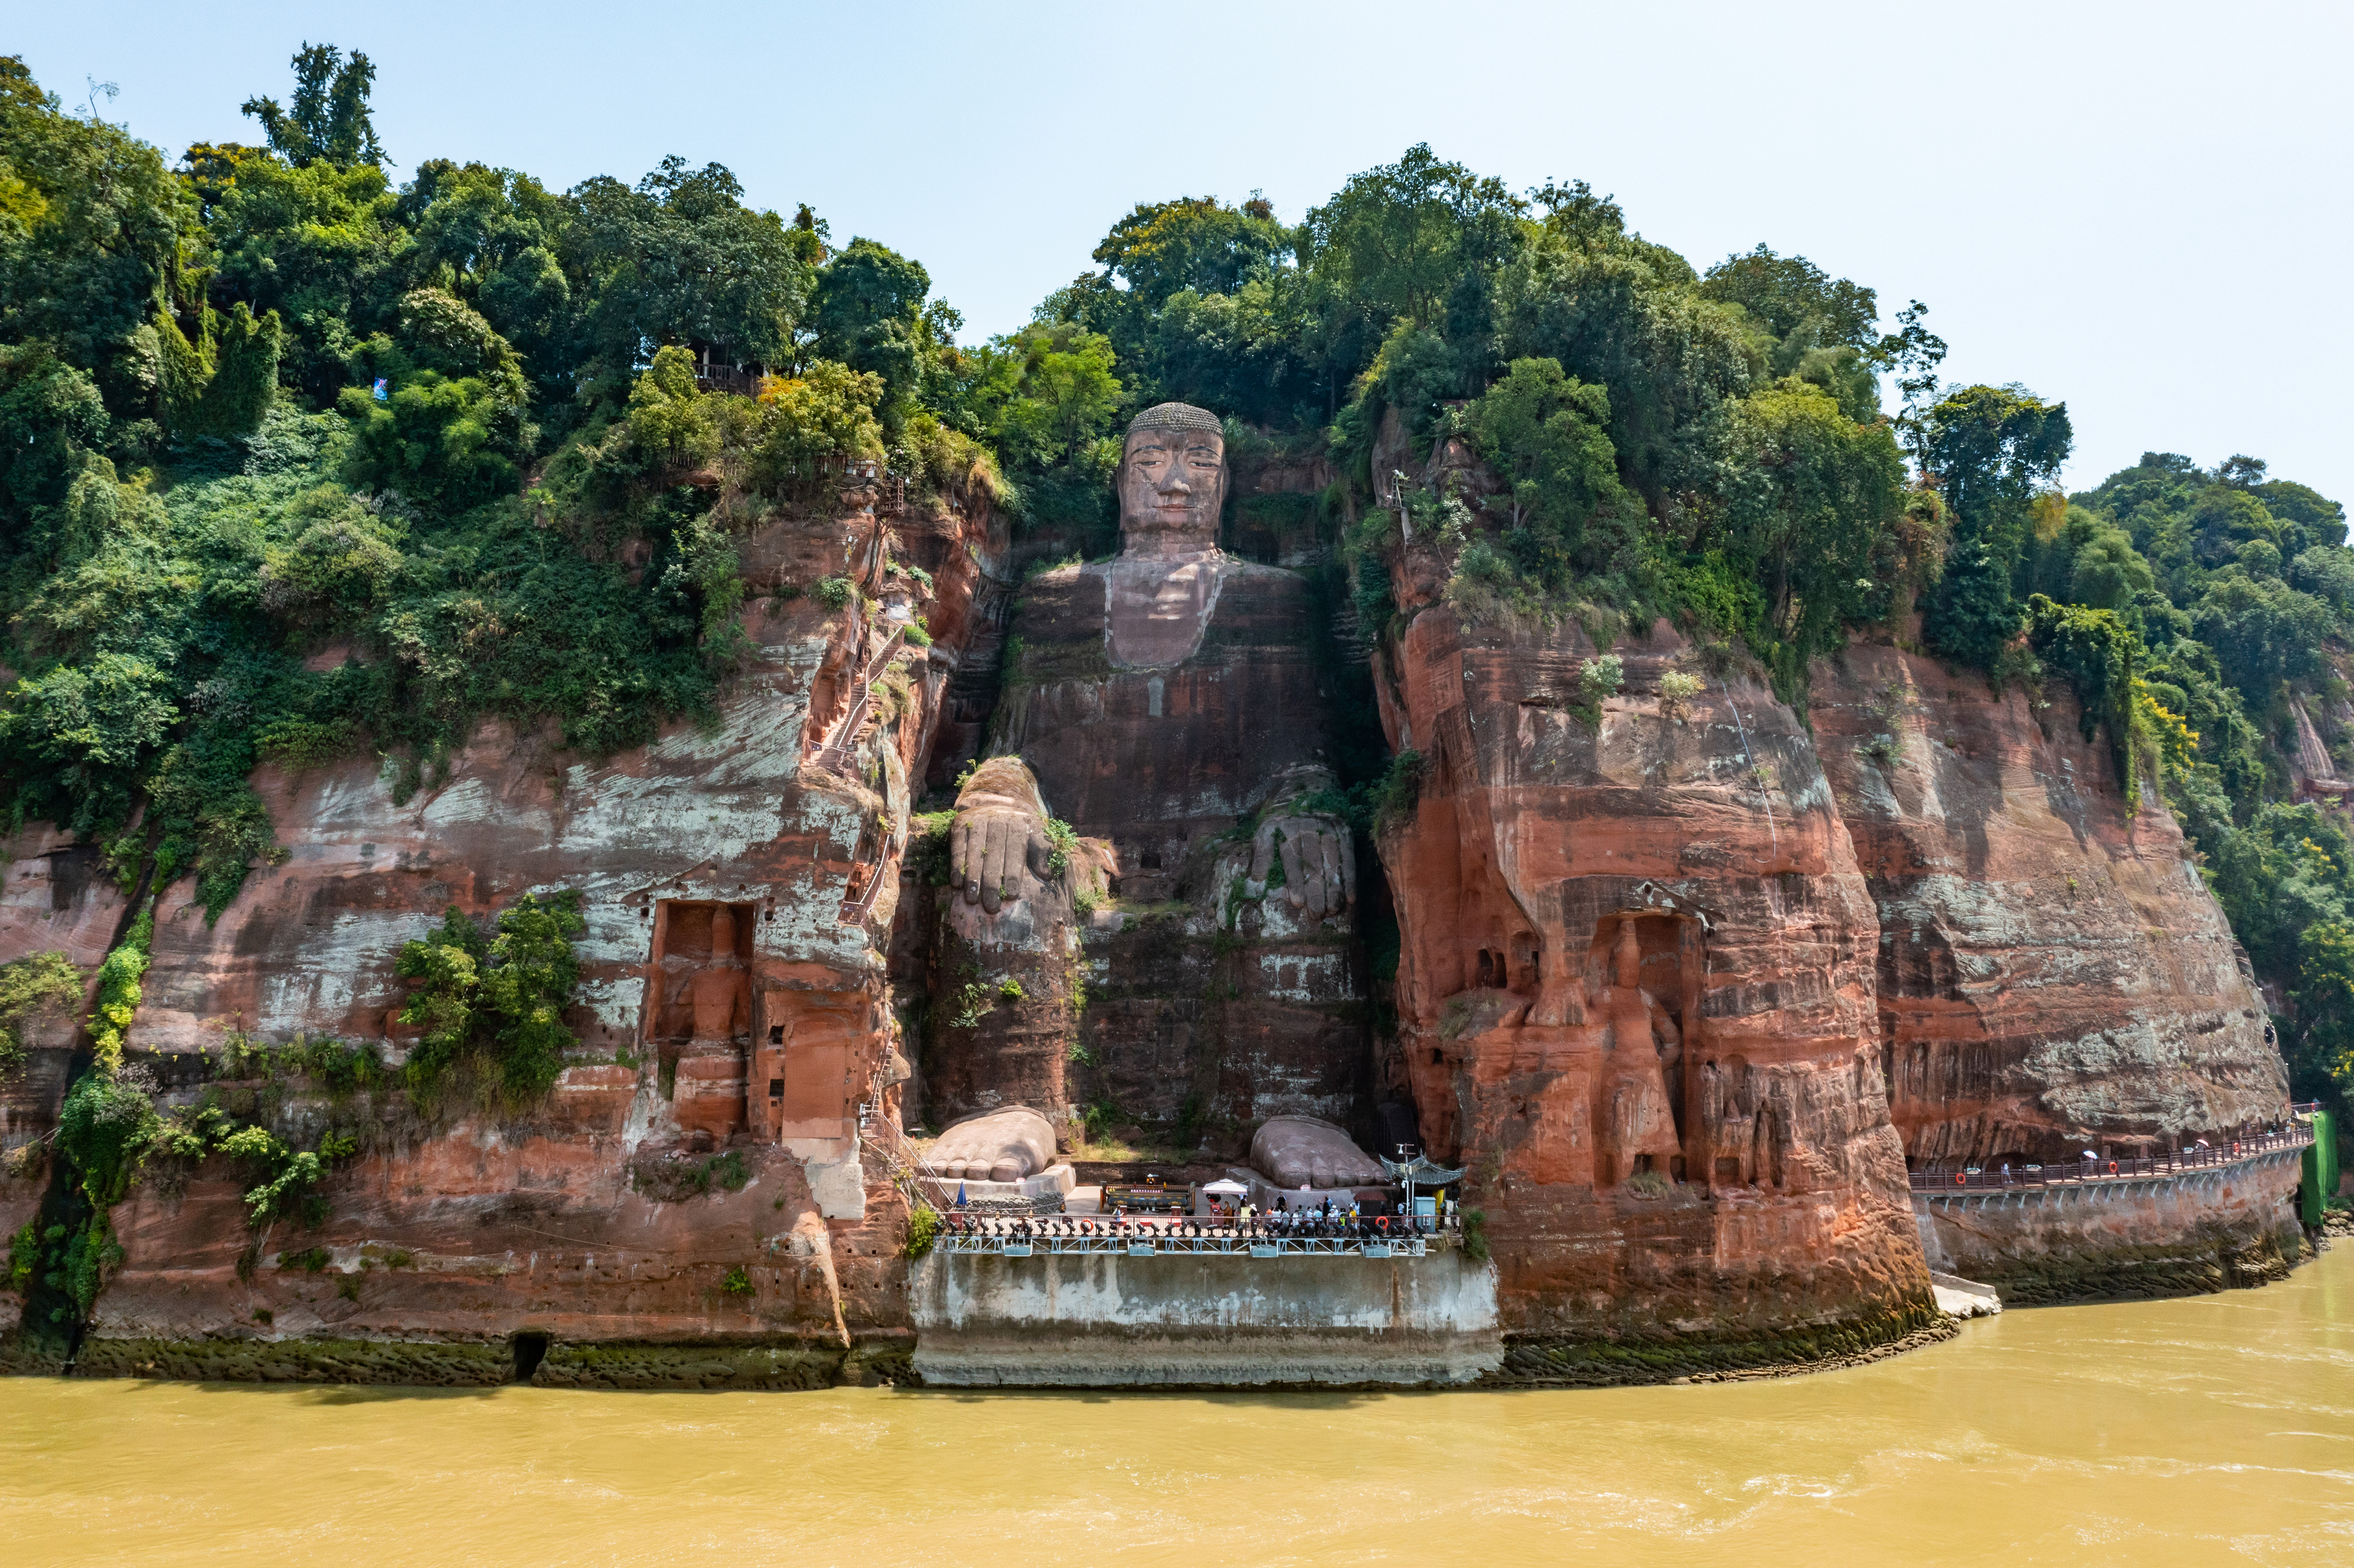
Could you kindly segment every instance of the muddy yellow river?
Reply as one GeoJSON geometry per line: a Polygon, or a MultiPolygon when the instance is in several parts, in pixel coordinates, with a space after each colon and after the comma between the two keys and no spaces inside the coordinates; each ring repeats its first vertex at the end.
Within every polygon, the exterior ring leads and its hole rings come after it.
{"type": "Polygon", "coordinates": [[[1969,1325],[1956,1341],[1861,1370],[1756,1384],[1614,1391],[1352,1396],[1003,1395],[849,1390],[801,1394],[457,1393],[0,1379],[0,1562],[12,1563],[503,1564],[932,1565],[1631,1563],[2312,1564],[2354,1562],[2354,1245],[2343,1245],[2280,1287],[2184,1301],[2022,1311],[1969,1325]]]}

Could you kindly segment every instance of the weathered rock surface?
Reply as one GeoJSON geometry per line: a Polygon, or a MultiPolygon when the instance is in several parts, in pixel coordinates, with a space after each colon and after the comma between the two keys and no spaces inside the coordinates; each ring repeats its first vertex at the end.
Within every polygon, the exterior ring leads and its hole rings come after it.
{"type": "MultiPolygon", "coordinates": [[[[841,571],[880,527],[868,492],[838,514],[776,521],[745,539],[750,660],[708,729],[678,724],[652,746],[592,765],[539,736],[486,725],[428,787],[403,802],[371,762],[256,777],[289,856],[258,871],[216,926],[168,889],[129,1050],[182,1102],[204,1086],[303,1149],[332,1127],[361,1133],[363,1153],[327,1179],[325,1224],[251,1230],[240,1197],[249,1175],[217,1157],[191,1171],[151,1172],[112,1217],[126,1255],[90,1325],[92,1343],[231,1340],[300,1347],[316,1340],[475,1344],[522,1332],[579,1343],[820,1345],[839,1362],[848,1335],[904,1334],[903,1205],[875,1156],[861,1157],[860,1115],[896,1116],[899,1064],[878,947],[894,916],[912,768],[921,765],[956,648],[884,650],[888,622],[775,591],[841,571]],[[546,1103],[520,1117],[472,1113],[463,1094],[432,1116],[294,1075],[241,1082],[224,1064],[232,1039],[374,1042],[398,1065],[407,1043],[396,957],[452,906],[484,919],[525,893],[581,893],[583,986],[567,1022],[579,1040],[546,1103]],[[824,728],[852,708],[864,672],[879,677],[865,719],[832,770],[811,761],[824,728]]],[[[123,916],[121,894],[52,844],[12,864],[0,956],[55,947],[94,963],[123,916]]],[[[874,578],[868,592],[915,605],[953,635],[1002,530],[980,503],[903,519],[896,555],[931,571],[928,599],[907,577],[874,578]]],[[[61,1084],[67,1033],[35,1065],[61,1084]]]]}
{"type": "MultiPolygon", "coordinates": [[[[153,1167],[112,1220],[126,1255],[101,1298],[81,1364],[95,1373],[600,1386],[791,1387],[932,1373],[952,1382],[1598,1382],[1745,1375],[1771,1363],[1846,1364],[1940,1332],[1905,1166],[2158,1144],[2277,1118],[2286,1085],[2243,962],[2163,810],[2127,812],[2105,745],[2084,742],[2064,695],[2047,709],[1893,648],[1859,646],[1815,671],[1808,717],[1659,627],[1618,645],[1626,683],[1605,693],[1581,674],[1597,651],[1579,629],[1472,621],[1443,600],[1447,546],[1427,532],[1394,552],[1393,589],[1410,617],[1374,654],[1384,728],[1422,759],[1418,797],[1377,834],[1400,928],[1395,1033],[1376,1060],[1355,843],[1324,790],[1334,726],[1329,628],[1304,577],[1194,547],[1214,506],[1161,471],[1156,556],[1042,574],[1011,602],[1004,529],[981,503],[877,519],[871,490],[744,538],[752,657],[707,729],[684,726],[599,765],[489,724],[411,799],[368,763],[256,776],[289,858],[259,870],[216,926],[169,891],[129,1047],[177,1105],[205,1092],[307,1149],[331,1128],[361,1133],[318,1227],[247,1224],[242,1169],[153,1167]],[[1159,1260],[1151,1280],[1108,1258],[1032,1276],[972,1258],[907,1265],[894,1126],[917,1090],[945,1139],[968,1181],[1034,1180],[1084,1105],[1193,1133],[1258,1131],[1253,1155],[1288,1188],[1377,1181],[1358,1148],[1379,1125],[1466,1166],[1494,1273],[1454,1255],[1368,1297],[1366,1268],[1302,1272],[1235,1333],[1250,1259],[1159,1260]],[[336,1038],[406,1051],[396,955],[453,905],[476,918],[562,887],[583,895],[578,1044],[547,1102],[516,1117],[329,1083],[230,1046],[336,1038]],[[867,594],[923,613],[938,644],[896,647],[864,597],[834,613],[783,589],[870,563],[886,524],[893,554],[930,574],[866,577],[867,594]],[[967,779],[942,864],[904,867],[913,779],[952,778],[989,726],[991,758],[967,779]],[[1698,695],[1663,695],[1670,669],[1706,675],[1698,695]]],[[[2263,1277],[2290,1255],[2271,1187],[2244,1182],[2217,1203],[2039,1216],[1999,1234],[1956,1209],[1928,1231],[1929,1259],[2012,1291],[2201,1287],[2263,1277]]],[[[95,852],[36,825],[0,867],[0,959],[51,948],[94,968],[132,912],[95,852]]],[[[20,1150],[52,1129],[79,1032],[61,1019],[34,1028],[29,1068],[0,1086],[0,1143],[20,1150]]],[[[31,1217],[47,1178],[0,1175],[0,1223],[31,1217]]],[[[1296,508],[1267,505],[1250,525],[1278,540],[1296,508]]],[[[1480,482],[1457,442],[1429,465],[1480,482]]]]}
{"type": "Polygon", "coordinates": [[[2081,736],[2074,700],[2057,681],[2041,711],[2023,690],[1995,696],[1983,678],[1886,646],[1861,646],[1817,669],[1809,709],[1824,768],[1881,916],[1877,1002],[1893,1114],[1914,1161],[1992,1165],[2073,1158],[2082,1147],[2140,1154],[2278,1120],[2287,1096],[2287,1079],[2261,1001],[2220,908],[2203,885],[2176,821],[2151,791],[2129,812],[2108,741],[2081,736]]]}
{"type": "Polygon", "coordinates": [[[1438,1159],[1472,1167],[1465,1203],[1485,1210],[1507,1329],[1531,1335],[1591,1338],[1761,1331],[1846,1321],[1901,1333],[1934,1310],[1905,1195],[1904,1156],[1880,1084],[1874,990],[1875,912],[1807,734],[1769,693],[1734,678],[1675,711],[1658,696],[1658,678],[1687,652],[1664,626],[1625,655],[1626,689],[1588,706],[1579,672],[1595,652],[1573,625],[1550,632],[1471,627],[1436,606],[1415,617],[1391,654],[1384,710],[1394,747],[1423,755],[1419,802],[1380,840],[1404,933],[1396,988],[1401,1044],[1424,1135],[1438,1159]]]}

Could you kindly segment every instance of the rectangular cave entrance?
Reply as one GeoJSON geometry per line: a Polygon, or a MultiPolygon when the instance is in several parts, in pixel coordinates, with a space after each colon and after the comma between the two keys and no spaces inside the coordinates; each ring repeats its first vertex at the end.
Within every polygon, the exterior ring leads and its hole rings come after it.
{"type": "Polygon", "coordinates": [[[882,1027],[875,999],[864,992],[777,988],[764,991],[760,999],[761,1034],[752,1048],[753,1124],[761,1138],[781,1141],[820,1141],[847,1145],[856,1133],[856,1104],[866,1090],[869,1047],[882,1027]]]}
{"type": "Polygon", "coordinates": [[[696,1140],[725,1141],[746,1126],[746,1072],[752,1026],[750,981],[757,904],[663,899],[656,903],[641,1043],[657,1060],[660,1084],[682,1131],[696,1140]]]}

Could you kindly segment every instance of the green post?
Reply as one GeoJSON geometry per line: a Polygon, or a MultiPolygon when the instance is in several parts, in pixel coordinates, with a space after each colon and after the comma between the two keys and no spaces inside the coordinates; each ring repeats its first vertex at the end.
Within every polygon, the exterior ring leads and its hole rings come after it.
{"type": "Polygon", "coordinates": [[[2301,1224],[2309,1228],[2319,1225],[2329,1197],[2335,1193],[2340,1178],[2333,1114],[2317,1111],[2311,1119],[2315,1141],[2302,1155],[2299,1207],[2301,1224]]]}

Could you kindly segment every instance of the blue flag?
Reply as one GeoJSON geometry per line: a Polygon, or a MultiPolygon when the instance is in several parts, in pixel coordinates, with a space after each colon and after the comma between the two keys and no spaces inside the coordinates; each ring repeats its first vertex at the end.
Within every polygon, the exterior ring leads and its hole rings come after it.
{"type": "Polygon", "coordinates": [[[966,1206],[966,1194],[963,1183],[960,1180],[955,1202],[955,1206],[961,1208],[966,1206]]]}

